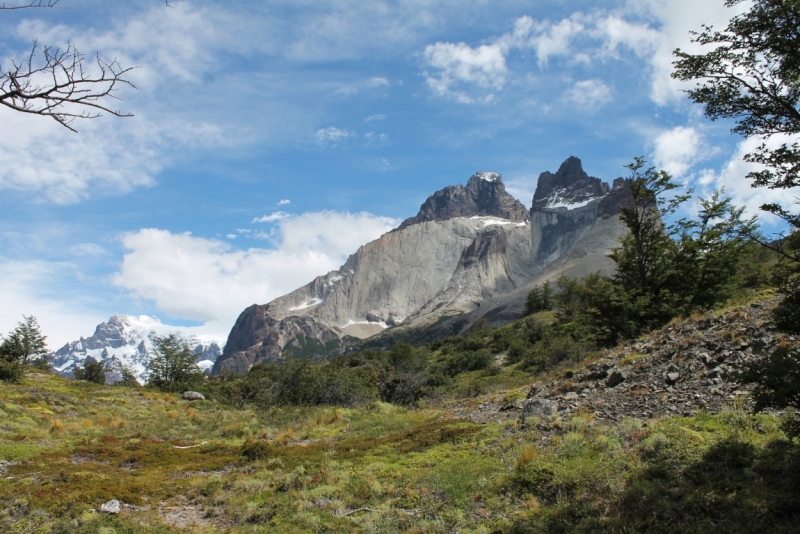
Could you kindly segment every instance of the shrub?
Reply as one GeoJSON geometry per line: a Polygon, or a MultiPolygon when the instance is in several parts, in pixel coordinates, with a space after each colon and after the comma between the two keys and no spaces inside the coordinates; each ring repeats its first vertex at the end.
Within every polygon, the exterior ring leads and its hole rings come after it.
{"type": "Polygon", "coordinates": [[[0,381],[10,382],[15,383],[20,381],[24,375],[25,371],[25,366],[15,362],[11,362],[0,359],[0,381]]]}
{"type": "Polygon", "coordinates": [[[105,371],[105,366],[103,362],[99,362],[90,357],[84,361],[83,366],[77,364],[73,372],[73,379],[93,382],[99,384],[105,384],[106,380],[105,371]]]}

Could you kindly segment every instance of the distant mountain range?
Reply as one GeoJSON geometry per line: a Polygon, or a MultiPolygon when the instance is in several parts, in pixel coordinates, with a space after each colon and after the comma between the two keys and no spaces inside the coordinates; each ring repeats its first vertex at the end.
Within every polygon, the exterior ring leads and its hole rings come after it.
{"type": "Polygon", "coordinates": [[[339,268],[288,294],[265,304],[256,304],[243,311],[232,328],[223,353],[215,362],[213,372],[245,372],[254,364],[264,361],[282,361],[287,355],[319,359],[365,344],[385,346],[396,340],[422,341],[460,333],[482,318],[497,326],[519,318],[529,289],[564,274],[579,277],[594,272],[612,273],[615,264],[606,256],[627,230],[619,218],[621,205],[632,201],[625,180],[618,178],[612,186],[586,174],[579,159],[571,156],[554,173],[541,173],[530,210],[506,192],[500,173],[476,172],[465,185],[449,186],[435,193],[423,203],[418,214],[404,221],[399,227],[360,248],[339,268]]]}
{"type": "Polygon", "coordinates": [[[198,366],[205,371],[210,370],[222,352],[225,341],[211,336],[203,336],[195,337],[189,334],[187,327],[178,327],[162,324],[158,318],[149,316],[140,316],[114,315],[106,322],[100,323],[92,336],[68,343],[56,351],[49,354],[53,366],[58,373],[65,376],[71,376],[76,364],[83,364],[88,358],[105,363],[107,382],[114,382],[121,378],[122,365],[131,370],[140,382],[145,383],[148,377],[147,365],[153,354],[153,338],[174,333],[182,342],[186,342],[195,354],[198,366]]]}

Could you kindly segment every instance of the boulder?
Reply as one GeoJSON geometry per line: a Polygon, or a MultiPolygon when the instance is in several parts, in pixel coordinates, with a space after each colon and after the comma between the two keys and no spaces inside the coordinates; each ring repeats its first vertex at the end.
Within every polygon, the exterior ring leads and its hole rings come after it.
{"type": "Polygon", "coordinates": [[[201,400],[206,400],[203,394],[199,392],[195,391],[187,391],[182,394],[182,399],[190,401],[201,400]]]}
{"type": "Polygon", "coordinates": [[[101,512],[109,514],[118,514],[120,511],[120,503],[117,499],[113,499],[101,505],[100,510],[101,512]]]}
{"type": "Polygon", "coordinates": [[[616,368],[610,375],[606,382],[606,387],[612,388],[624,382],[628,377],[630,373],[630,367],[616,368]]]}
{"type": "Polygon", "coordinates": [[[527,400],[523,403],[522,412],[520,416],[520,423],[523,424],[528,417],[535,417],[546,418],[556,413],[558,409],[558,406],[556,402],[548,399],[532,398],[527,400]]]}

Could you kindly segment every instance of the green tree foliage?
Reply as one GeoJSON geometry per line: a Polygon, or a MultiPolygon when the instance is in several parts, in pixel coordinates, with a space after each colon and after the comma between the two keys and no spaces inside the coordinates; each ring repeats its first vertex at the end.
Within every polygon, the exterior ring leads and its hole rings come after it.
{"type": "MultiPolygon", "coordinates": [[[[732,131],[746,137],[767,137],[779,134],[793,136],[800,133],[800,37],[797,30],[800,25],[800,3],[796,0],[755,0],[750,10],[732,18],[724,31],[716,31],[705,25],[702,32],[694,34],[693,42],[708,46],[712,49],[704,54],[689,54],[678,49],[673,53],[678,57],[672,77],[685,81],[699,81],[697,88],[688,91],[689,99],[704,106],[706,115],[711,119],[732,118],[737,122],[732,131]]],[[[800,148],[796,142],[787,142],[774,149],[763,142],[753,153],[745,155],[745,161],[762,164],[767,168],[747,174],[756,187],[789,188],[800,186],[800,148]]],[[[777,206],[766,205],[761,208],[783,217],[795,227],[800,227],[798,216],[787,213],[777,206]]],[[[743,0],[726,0],[726,6],[731,7],[743,0]]]]}
{"type": "Polygon", "coordinates": [[[0,355],[4,360],[17,363],[26,364],[38,358],[45,357],[47,353],[46,338],[42,333],[36,317],[32,316],[23,316],[23,320],[8,335],[4,337],[0,346],[0,355]]]}
{"type": "Polygon", "coordinates": [[[750,251],[748,236],[755,232],[755,219],[742,220],[743,209],[732,206],[730,200],[722,197],[723,191],[714,192],[709,199],[699,199],[700,211],[696,220],[681,219],[669,224],[665,223],[691,195],[691,190],[685,194],[669,193],[679,187],[666,172],[647,167],[644,158],[636,158],[628,167],[631,171],[628,183],[633,200],[632,205],[622,207],[621,219],[630,230],[610,256],[617,264],[612,291],[597,282],[589,303],[594,305],[599,326],[606,334],[607,341],[613,343],[620,338],[636,336],[642,329],[659,327],[678,315],[686,315],[697,309],[708,309],[728,298],[738,285],[737,274],[744,259],[750,251]]]}
{"type": "MultiPolygon", "coordinates": [[[[745,384],[756,384],[752,394],[755,401],[754,410],[760,411],[766,408],[773,408],[782,409],[788,407],[800,410],[800,346],[787,344],[779,346],[765,358],[757,360],[745,366],[739,376],[739,380],[745,384]]],[[[784,425],[785,432],[792,438],[800,437],[800,421],[791,412],[784,425]]]]}
{"type": "Polygon", "coordinates": [[[0,349],[0,380],[12,382],[19,381],[24,374],[24,366],[31,363],[38,362],[46,364],[47,347],[45,342],[46,338],[41,332],[37,319],[33,316],[23,316],[23,320],[6,336],[1,336],[0,349]]]}
{"type": "MultiPolygon", "coordinates": [[[[800,187],[800,146],[795,139],[800,132],[800,35],[800,3],[796,0],[754,0],[748,11],[731,19],[724,31],[717,31],[705,25],[702,32],[694,34],[693,42],[709,46],[710,51],[704,54],[690,54],[677,49],[673,77],[685,81],[698,81],[696,88],[688,91],[689,97],[693,102],[703,105],[706,116],[713,120],[724,118],[734,119],[737,125],[731,130],[747,138],[756,137],[763,141],[754,151],[745,155],[743,160],[759,164],[764,167],[747,175],[755,187],[767,187],[773,189],[791,189],[800,187]],[[778,143],[767,142],[770,137],[778,143]]],[[[788,265],[784,270],[785,277],[778,282],[785,299],[776,311],[776,322],[797,332],[800,328],[796,319],[800,313],[800,247],[787,247],[788,239],[772,240],[753,235],[761,244],[777,251],[788,265]]],[[[761,209],[782,218],[790,225],[790,238],[800,232],[800,214],[790,212],[779,204],[764,204],[761,209]]],[[[727,7],[739,4],[742,0],[726,0],[727,7]]]]}
{"type": "Polygon", "coordinates": [[[195,364],[195,356],[187,344],[181,342],[175,334],[154,337],[154,347],[156,354],[150,360],[148,364],[149,378],[149,383],[155,387],[167,391],[176,391],[194,386],[203,381],[204,375],[200,368],[195,364]]]}
{"type": "Polygon", "coordinates": [[[551,285],[549,282],[545,282],[542,286],[538,286],[532,289],[528,294],[526,300],[525,308],[523,316],[528,316],[538,312],[551,310],[553,306],[553,290],[551,285]]]}
{"type": "Polygon", "coordinates": [[[266,363],[253,366],[244,379],[236,382],[237,393],[242,401],[251,403],[264,408],[272,406],[295,405],[334,405],[355,406],[377,399],[376,378],[368,369],[351,369],[341,361],[319,362],[305,359],[289,358],[283,363],[266,363]]]}
{"type": "Polygon", "coordinates": [[[105,384],[106,380],[105,370],[105,366],[103,362],[95,360],[91,358],[87,358],[82,365],[76,365],[73,374],[73,379],[93,382],[99,384],[105,384]]]}
{"type": "Polygon", "coordinates": [[[116,385],[128,387],[139,387],[140,385],[133,371],[128,367],[122,364],[121,375],[121,379],[114,384],[116,385]]]}

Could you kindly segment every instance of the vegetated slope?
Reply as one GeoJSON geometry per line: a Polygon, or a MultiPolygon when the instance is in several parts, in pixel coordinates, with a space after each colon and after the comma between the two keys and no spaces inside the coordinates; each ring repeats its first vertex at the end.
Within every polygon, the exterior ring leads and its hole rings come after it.
{"type": "Polygon", "coordinates": [[[619,220],[619,205],[628,199],[624,180],[617,180],[612,188],[585,173],[578,158],[568,158],[556,174],[542,173],[532,214],[506,192],[499,173],[476,173],[465,186],[452,186],[435,193],[422,206],[419,213],[390,232],[360,248],[339,270],[330,272],[299,289],[263,305],[254,305],[243,311],[231,331],[224,352],[213,367],[216,374],[224,370],[242,373],[255,363],[281,360],[286,350],[296,356],[324,358],[358,339],[370,338],[386,330],[396,337],[397,333],[426,331],[434,326],[430,338],[462,331],[484,316],[494,324],[505,324],[519,317],[528,288],[567,272],[576,277],[596,271],[610,272],[614,264],[606,255],[626,230],[619,220]]]}
{"type": "Polygon", "coordinates": [[[222,398],[190,403],[152,390],[88,384],[34,371],[20,384],[0,386],[0,498],[6,504],[0,512],[0,527],[7,531],[97,532],[104,526],[125,532],[177,532],[181,526],[192,530],[254,532],[372,532],[376,531],[463,532],[796,532],[799,526],[800,450],[783,438],[776,415],[750,415],[744,410],[747,394],[738,395],[728,366],[794,340],[773,332],[763,318],[771,302],[762,301],[675,323],[638,341],[580,362],[566,362],[545,376],[529,377],[535,386],[529,407],[548,400],[556,403],[554,414],[529,415],[521,426],[515,408],[531,387],[503,388],[516,363],[486,378],[494,380],[485,396],[423,409],[405,409],[379,402],[356,408],[286,407],[263,410],[226,406],[222,398]],[[119,516],[97,513],[101,504],[113,497],[123,502],[119,516]],[[710,401],[685,406],[694,390],[710,401]],[[615,372],[629,365],[631,373],[613,386],[615,372]]]}
{"type": "Polygon", "coordinates": [[[71,377],[76,364],[81,365],[88,357],[105,364],[107,382],[111,383],[120,380],[123,366],[130,370],[142,384],[147,381],[147,365],[153,354],[153,337],[175,334],[181,342],[186,342],[195,354],[199,366],[205,370],[210,370],[216,360],[222,353],[224,340],[209,336],[196,337],[189,334],[186,328],[162,324],[158,318],[149,316],[130,316],[117,314],[97,326],[93,335],[68,343],[48,356],[55,370],[64,376],[71,377]]]}

